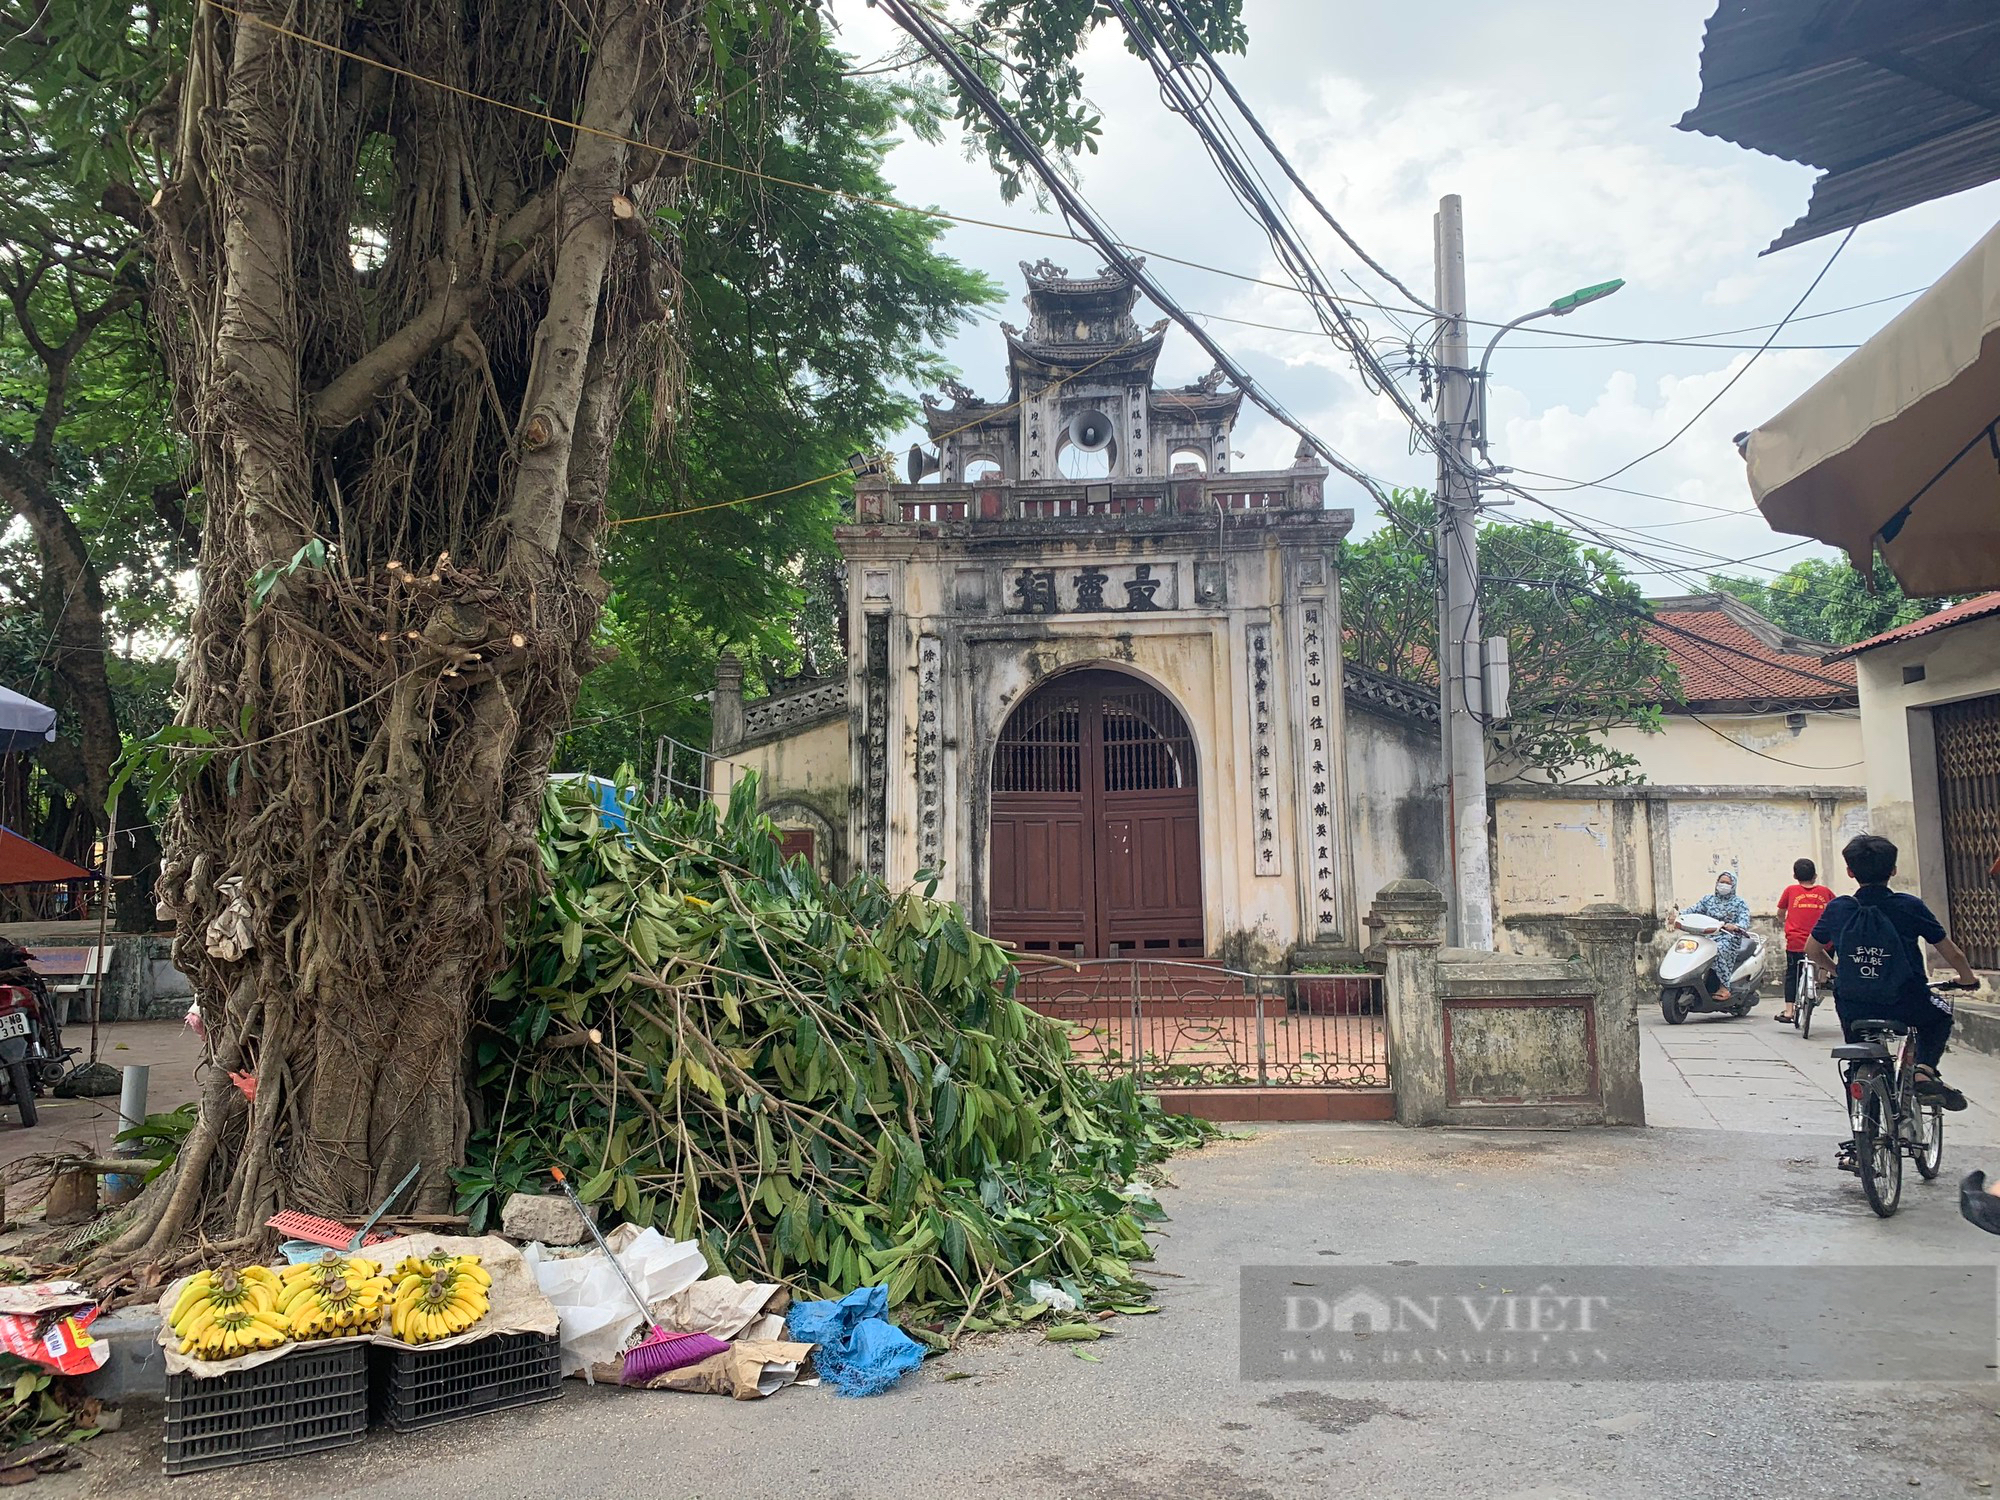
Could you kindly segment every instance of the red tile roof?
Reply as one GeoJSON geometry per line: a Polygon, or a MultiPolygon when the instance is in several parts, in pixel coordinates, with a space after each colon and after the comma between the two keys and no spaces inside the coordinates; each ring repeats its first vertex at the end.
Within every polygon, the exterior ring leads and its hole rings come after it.
{"type": "Polygon", "coordinates": [[[1915,638],[1971,621],[2000,613],[2000,592],[1995,592],[1963,602],[1831,653],[1826,660],[1852,669],[1851,663],[1843,660],[1893,642],[1915,638]]]}
{"type": "Polygon", "coordinates": [[[1769,704],[1783,702],[1851,705],[1856,699],[1856,673],[1852,662],[1824,663],[1825,645],[1791,637],[1741,602],[1716,595],[1656,601],[1648,636],[1665,651],[1679,672],[1682,696],[1689,706],[1769,704]]]}

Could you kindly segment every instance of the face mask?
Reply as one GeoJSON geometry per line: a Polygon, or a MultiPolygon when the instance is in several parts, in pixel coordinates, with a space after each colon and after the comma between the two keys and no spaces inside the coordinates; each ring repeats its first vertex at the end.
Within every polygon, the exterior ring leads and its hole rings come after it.
{"type": "Polygon", "coordinates": [[[1735,888],[1733,882],[1723,880],[1716,883],[1715,890],[1717,896],[1728,897],[1733,895],[1735,888]]]}

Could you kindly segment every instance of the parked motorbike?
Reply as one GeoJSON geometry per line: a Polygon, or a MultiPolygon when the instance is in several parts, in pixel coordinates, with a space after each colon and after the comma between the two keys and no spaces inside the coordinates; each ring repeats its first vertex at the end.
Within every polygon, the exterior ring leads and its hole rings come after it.
{"type": "Polygon", "coordinates": [[[33,1127],[38,1119],[36,1096],[51,1087],[67,1065],[69,1053],[61,1044],[60,1032],[44,996],[25,985],[0,984],[0,1080],[4,1080],[4,1102],[12,1102],[18,1109],[23,1127],[33,1127]]]}
{"type": "Polygon", "coordinates": [[[1719,951],[1714,936],[1725,926],[1719,919],[1694,913],[1680,913],[1675,922],[1678,934],[1659,963],[1660,1007],[1668,1024],[1680,1025],[1689,1014],[1704,1012],[1746,1016],[1759,1000],[1757,989],[1766,967],[1766,946],[1762,938],[1750,934],[1740,963],[1728,977],[1726,986],[1731,996],[1726,1002],[1712,997],[1705,978],[1719,951]]]}

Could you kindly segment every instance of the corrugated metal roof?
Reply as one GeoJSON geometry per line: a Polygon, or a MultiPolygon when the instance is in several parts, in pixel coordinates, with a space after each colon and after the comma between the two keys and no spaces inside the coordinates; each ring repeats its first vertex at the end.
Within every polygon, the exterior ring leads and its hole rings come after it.
{"type": "Polygon", "coordinates": [[[1762,152],[1824,169],[1806,213],[1769,246],[1766,253],[2000,177],[2000,11],[1988,0],[1935,0],[1919,6],[1904,0],[1723,0],[1708,23],[1702,48],[1702,97],[1678,124],[1762,152]]]}
{"type": "Polygon", "coordinates": [[[1878,647],[1899,641],[1915,638],[1978,619],[2000,614],[2000,592],[1994,592],[1955,605],[1829,654],[1825,659],[1831,663],[1838,663],[1878,647]]]}

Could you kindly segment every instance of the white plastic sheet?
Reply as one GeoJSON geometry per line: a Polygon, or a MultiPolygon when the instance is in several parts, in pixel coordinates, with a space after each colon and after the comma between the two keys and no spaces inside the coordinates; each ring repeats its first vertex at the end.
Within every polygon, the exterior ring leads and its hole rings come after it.
{"type": "MultiPolygon", "coordinates": [[[[556,1256],[540,1244],[531,1244],[522,1251],[544,1296],[555,1306],[560,1323],[559,1340],[564,1375],[580,1373],[590,1380],[592,1366],[616,1361],[637,1332],[648,1323],[604,1255],[593,1248],[587,1254],[556,1256]]],[[[706,1262],[697,1243],[666,1240],[656,1229],[622,1225],[607,1237],[618,1262],[651,1309],[662,1306],[706,1275],[706,1262]]]]}

